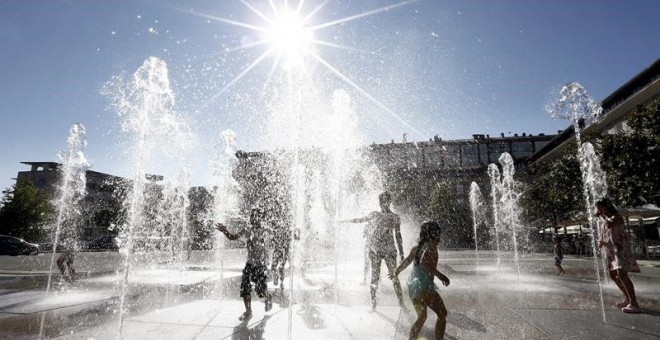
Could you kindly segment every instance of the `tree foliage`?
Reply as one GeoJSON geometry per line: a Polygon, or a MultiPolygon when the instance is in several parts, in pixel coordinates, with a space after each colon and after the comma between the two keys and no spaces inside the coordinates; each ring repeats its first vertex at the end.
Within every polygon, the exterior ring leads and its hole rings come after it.
{"type": "Polygon", "coordinates": [[[526,216],[531,221],[540,220],[553,226],[557,225],[561,221],[569,218],[574,215],[584,207],[582,203],[583,197],[583,191],[580,168],[576,156],[576,148],[573,144],[564,153],[561,159],[537,163],[526,169],[529,175],[525,177],[524,189],[520,201],[526,216]]]}
{"type": "Polygon", "coordinates": [[[601,166],[606,171],[609,190],[609,195],[617,202],[622,205],[635,206],[648,202],[657,201],[660,190],[660,99],[656,99],[652,104],[645,106],[638,106],[627,118],[626,123],[631,130],[623,133],[602,135],[600,142],[601,166]]]}
{"type": "Polygon", "coordinates": [[[35,242],[44,241],[48,235],[48,225],[52,221],[53,211],[49,196],[44,192],[40,190],[29,181],[18,181],[12,188],[5,191],[2,200],[0,210],[0,234],[10,235],[35,242]]]}
{"type": "Polygon", "coordinates": [[[446,248],[465,248],[472,247],[473,243],[471,228],[472,216],[468,204],[465,199],[461,199],[449,189],[449,184],[446,182],[438,182],[431,194],[430,201],[427,212],[428,216],[439,223],[443,228],[444,232],[443,243],[446,248]]]}

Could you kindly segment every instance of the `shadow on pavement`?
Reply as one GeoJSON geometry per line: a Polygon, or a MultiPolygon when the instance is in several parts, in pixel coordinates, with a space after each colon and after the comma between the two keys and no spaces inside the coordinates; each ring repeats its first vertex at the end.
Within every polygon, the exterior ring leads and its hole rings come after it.
{"type": "Polygon", "coordinates": [[[262,339],[264,334],[267,323],[271,316],[266,314],[259,323],[255,326],[251,328],[247,328],[248,320],[244,321],[233,329],[232,339],[237,340],[262,339]]]}
{"type": "Polygon", "coordinates": [[[461,313],[454,313],[450,312],[447,317],[447,322],[455,325],[460,328],[477,332],[482,333],[487,333],[487,328],[480,323],[472,319],[468,315],[461,313]]]}

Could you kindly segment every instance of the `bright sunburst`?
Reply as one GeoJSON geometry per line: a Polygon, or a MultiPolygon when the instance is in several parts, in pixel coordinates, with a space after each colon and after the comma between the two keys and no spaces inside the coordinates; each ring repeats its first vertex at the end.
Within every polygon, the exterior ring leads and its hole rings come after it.
{"type": "Polygon", "coordinates": [[[212,20],[225,23],[259,33],[260,40],[227,50],[232,51],[254,48],[260,46],[266,46],[266,50],[254,60],[220,90],[211,101],[231,87],[258,65],[268,59],[272,59],[273,64],[268,78],[267,83],[277,67],[281,66],[290,71],[296,68],[303,68],[308,60],[315,60],[397,120],[411,130],[421,135],[419,131],[406,122],[326,60],[317,52],[315,47],[322,46],[343,49],[353,49],[349,47],[315,38],[313,32],[376,14],[419,1],[420,0],[408,0],[338,19],[315,25],[310,24],[315,15],[325,6],[328,0],[323,1],[320,5],[308,11],[304,9],[306,0],[300,0],[295,6],[287,0],[283,0],[279,5],[273,0],[268,0],[270,11],[267,15],[245,0],[238,0],[246,7],[263,21],[263,25],[257,25],[205,14],[195,14],[212,20]]]}
{"type": "Polygon", "coordinates": [[[299,17],[296,12],[289,10],[285,10],[276,17],[270,24],[266,31],[263,35],[266,42],[272,47],[274,52],[279,56],[283,58],[287,67],[302,67],[304,64],[304,60],[309,54],[309,50],[313,43],[314,38],[313,32],[303,19],[299,17]]]}

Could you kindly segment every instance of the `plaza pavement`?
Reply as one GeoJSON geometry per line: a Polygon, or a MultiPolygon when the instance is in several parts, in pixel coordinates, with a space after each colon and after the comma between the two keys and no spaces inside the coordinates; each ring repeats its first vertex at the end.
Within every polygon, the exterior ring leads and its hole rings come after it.
{"type": "MultiPolygon", "coordinates": [[[[397,303],[391,283],[382,270],[378,309],[370,311],[369,288],[362,283],[362,264],[357,262],[319,263],[285,281],[286,290],[278,292],[273,310],[264,313],[262,300],[253,298],[254,317],[248,322],[240,322],[237,317],[245,310],[237,294],[241,263],[230,259],[245,258],[238,255],[228,256],[220,270],[215,261],[203,260],[205,256],[193,254],[181,269],[163,268],[136,269],[129,281],[131,287],[126,302],[127,309],[121,331],[121,339],[405,339],[415,312],[402,312],[397,303]],[[291,297],[290,285],[294,287],[292,308],[287,308],[291,297]]],[[[621,298],[612,283],[603,282],[605,324],[592,259],[566,256],[564,263],[567,275],[561,278],[554,275],[554,262],[550,254],[521,254],[518,261],[519,271],[510,253],[498,263],[495,253],[454,252],[442,251],[440,270],[451,279],[451,285],[440,290],[449,314],[445,339],[660,339],[660,261],[639,261],[643,272],[630,274],[636,286],[643,313],[638,315],[624,314],[612,305],[621,298]]],[[[117,263],[111,255],[90,254],[88,260],[97,262],[75,286],[61,285],[58,279],[49,298],[36,287],[43,283],[43,261],[37,258],[13,259],[23,264],[0,262],[0,308],[0,338],[33,339],[42,334],[44,338],[73,339],[100,339],[119,338],[118,295],[118,279],[111,267],[117,263]],[[24,261],[33,261],[27,269],[24,261]]],[[[434,314],[430,311],[422,335],[433,340],[434,314]]],[[[80,268],[87,268],[86,255],[78,259],[80,268]]],[[[410,269],[399,275],[404,286],[410,269]]],[[[406,305],[412,306],[404,291],[406,305]]]]}

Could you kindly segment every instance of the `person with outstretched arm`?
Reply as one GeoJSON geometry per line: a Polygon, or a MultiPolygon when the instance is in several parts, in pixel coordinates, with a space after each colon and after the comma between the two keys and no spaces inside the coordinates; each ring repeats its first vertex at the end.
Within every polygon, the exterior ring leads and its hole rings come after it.
{"type": "Polygon", "coordinates": [[[230,240],[236,240],[242,237],[246,238],[247,260],[243,270],[240,288],[240,295],[243,299],[246,311],[238,318],[242,321],[247,321],[252,317],[251,298],[252,282],[255,282],[255,290],[260,298],[265,298],[265,312],[270,311],[272,307],[272,297],[267,289],[267,277],[266,270],[267,250],[265,246],[265,236],[266,230],[261,226],[262,212],[258,209],[251,209],[249,226],[233,234],[227,230],[226,226],[221,223],[216,223],[216,229],[221,232],[230,240]]]}
{"type": "MultiPolygon", "coordinates": [[[[396,265],[397,247],[402,260],[404,256],[400,227],[400,217],[391,210],[391,196],[389,192],[385,191],[379,195],[379,202],[381,211],[375,211],[364,217],[349,219],[340,222],[361,223],[369,222],[372,227],[369,244],[371,246],[369,254],[372,274],[370,291],[372,303],[372,310],[376,310],[376,295],[380,278],[380,274],[381,262],[384,260],[390,275],[394,272],[396,265]]],[[[403,301],[401,285],[398,278],[393,278],[393,284],[400,306],[405,309],[403,301]]]]}

